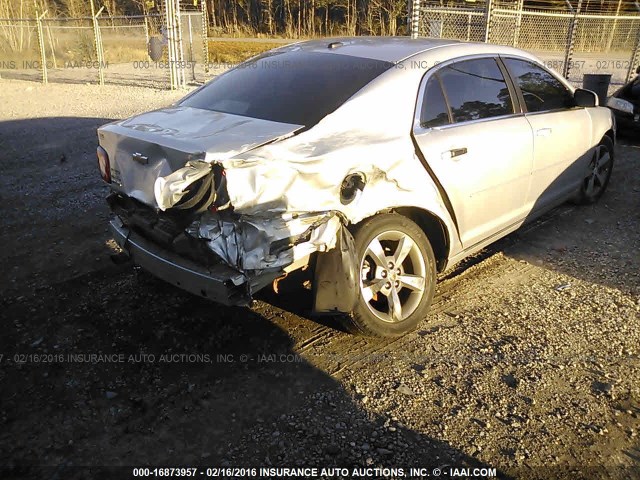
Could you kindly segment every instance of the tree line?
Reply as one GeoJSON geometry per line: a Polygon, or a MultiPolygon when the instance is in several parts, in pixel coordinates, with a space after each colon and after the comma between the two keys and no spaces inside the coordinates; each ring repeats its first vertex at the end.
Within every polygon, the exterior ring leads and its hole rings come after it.
{"type": "MultiPolygon", "coordinates": [[[[209,26],[213,34],[277,35],[289,38],[334,35],[407,35],[408,0],[180,0],[182,10],[200,10],[203,1],[208,14],[209,26]]],[[[24,18],[33,17],[36,11],[48,10],[48,18],[57,16],[80,17],[90,15],[90,0],[0,0],[0,16],[4,18],[24,18]]],[[[96,8],[104,7],[104,16],[135,15],[150,13],[161,13],[163,0],[93,0],[96,8]]],[[[582,11],[611,14],[637,12],[635,2],[624,0],[582,0],[582,11]]],[[[536,9],[567,9],[567,0],[524,0],[524,7],[536,9]]],[[[426,4],[451,7],[483,8],[484,1],[454,0],[427,0],[426,4]]],[[[516,1],[493,0],[502,5],[516,5],[516,1]]],[[[577,0],[572,0],[570,4],[577,5],[577,0]]]]}

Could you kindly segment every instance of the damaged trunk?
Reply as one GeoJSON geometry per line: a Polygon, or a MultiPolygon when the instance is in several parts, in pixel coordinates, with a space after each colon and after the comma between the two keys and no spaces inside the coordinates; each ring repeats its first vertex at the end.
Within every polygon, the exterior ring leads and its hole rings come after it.
{"type": "Polygon", "coordinates": [[[166,177],[184,167],[188,162],[208,164],[195,169],[200,178],[210,173],[211,165],[292,134],[298,130],[301,126],[188,107],[177,106],[163,109],[136,116],[126,120],[105,125],[98,130],[100,144],[106,151],[110,159],[110,170],[113,188],[152,207],[164,207],[157,200],[154,190],[158,178],[166,177]]]}

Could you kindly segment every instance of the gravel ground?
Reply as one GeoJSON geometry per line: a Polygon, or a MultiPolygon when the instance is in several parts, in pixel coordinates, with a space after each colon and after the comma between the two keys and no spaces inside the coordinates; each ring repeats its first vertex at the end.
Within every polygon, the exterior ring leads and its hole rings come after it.
{"type": "Polygon", "coordinates": [[[310,292],[285,283],[281,295],[264,294],[252,309],[226,308],[186,294],[126,264],[114,265],[108,257],[114,251],[105,226],[108,214],[94,156],[95,128],[102,123],[166,104],[180,97],[179,93],[129,87],[74,85],[41,86],[15,80],[0,80],[0,213],[2,217],[2,334],[0,338],[0,463],[7,478],[43,478],[36,466],[48,466],[47,478],[87,478],[73,465],[358,466],[366,467],[467,466],[496,468],[501,476],[516,478],[640,478],[640,175],[640,148],[630,139],[621,139],[610,188],[598,204],[587,207],[563,206],[440,277],[432,314],[414,333],[395,340],[366,339],[345,334],[329,319],[314,320],[308,316],[310,292]]]}

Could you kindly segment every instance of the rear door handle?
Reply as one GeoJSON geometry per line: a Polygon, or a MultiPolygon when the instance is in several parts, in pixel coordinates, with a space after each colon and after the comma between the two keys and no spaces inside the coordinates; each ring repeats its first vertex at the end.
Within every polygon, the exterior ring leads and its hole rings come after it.
{"type": "Polygon", "coordinates": [[[552,129],[550,128],[541,128],[543,129],[538,129],[536,132],[536,136],[545,137],[550,136],[552,132],[552,129]]]}
{"type": "Polygon", "coordinates": [[[461,148],[457,148],[442,152],[441,157],[444,160],[450,159],[461,156],[466,154],[468,150],[467,150],[466,146],[461,148]]]}

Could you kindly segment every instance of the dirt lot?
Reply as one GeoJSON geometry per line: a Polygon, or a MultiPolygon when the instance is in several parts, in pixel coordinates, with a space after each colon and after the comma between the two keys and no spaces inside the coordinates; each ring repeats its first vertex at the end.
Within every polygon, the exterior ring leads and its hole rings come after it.
{"type": "MultiPolygon", "coordinates": [[[[519,478],[640,478],[640,146],[621,138],[610,188],[598,204],[588,207],[564,206],[441,277],[432,313],[414,334],[393,341],[350,337],[329,320],[314,320],[307,314],[309,294],[289,286],[282,295],[264,294],[252,309],[225,308],[186,294],[126,264],[116,265],[109,259],[113,250],[106,227],[108,213],[95,159],[95,128],[105,122],[175,101],[180,94],[149,89],[79,85],[41,85],[13,80],[0,80],[0,215],[2,219],[0,373],[0,464],[7,478],[89,478],[87,471],[73,469],[83,465],[337,466],[436,467],[484,466],[497,469],[501,476],[519,478]]],[[[129,478],[129,470],[105,478],[129,478]]]]}

